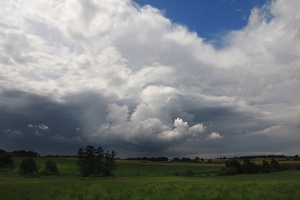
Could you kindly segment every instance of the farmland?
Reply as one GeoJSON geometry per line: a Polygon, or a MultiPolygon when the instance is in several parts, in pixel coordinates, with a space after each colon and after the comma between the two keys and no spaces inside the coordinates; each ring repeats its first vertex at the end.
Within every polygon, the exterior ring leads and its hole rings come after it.
{"type": "MultiPolygon", "coordinates": [[[[214,174],[224,166],[221,164],[211,164],[177,163],[130,161],[117,161],[117,167],[114,177],[104,178],[94,177],[84,178],[80,177],[74,158],[51,158],[55,161],[61,172],[61,176],[47,177],[20,177],[17,172],[17,167],[13,169],[1,169],[0,174],[0,199],[33,199],[135,199],[300,199],[300,171],[288,171],[265,174],[242,175],[219,177],[214,174]],[[194,176],[187,176],[187,171],[192,171],[194,176]]],[[[41,169],[45,161],[50,158],[39,157],[35,159],[41,169]]],[[[16,167],[20,162],[21,158],[16,158],[15,162],[16,167]]]]}

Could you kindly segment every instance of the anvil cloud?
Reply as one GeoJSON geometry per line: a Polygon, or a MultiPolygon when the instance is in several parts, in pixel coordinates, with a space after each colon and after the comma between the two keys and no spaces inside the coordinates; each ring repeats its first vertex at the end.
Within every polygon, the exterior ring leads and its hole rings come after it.
{"type": "Polygon", "coordinates": [[[0,147],[7,150],[24,149],[35,150],[45,154],[65,153],[69,154],[76,153],[76,148],[88,144],[93,144],[116,149],[120,156],[149,155],[164,155],[211,156],[245,154],[295,154],[300,151],[300,14],[300,2],[296,0],[285,1],[281,0],[272,1],[260,8],[253,8],[247,24],[243,29],[227,32],[220,40],[221,46],[216,47],[211,43],[182,25],[174,23],[159,10],[149,5],[142,7],[130,0],[111,0],[103,1],[89,0],[19,1],[0,1],[0,147]]]}

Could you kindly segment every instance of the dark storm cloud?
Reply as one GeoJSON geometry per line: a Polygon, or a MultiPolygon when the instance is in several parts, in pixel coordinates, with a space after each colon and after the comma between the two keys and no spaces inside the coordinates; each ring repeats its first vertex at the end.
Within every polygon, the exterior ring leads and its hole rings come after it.
{"type": "Polygon", "coordinates": [[[70,139],[70,143],[77,143],[76,138],[80,137],[80,132],[76,131],[76,127],[80,127],[81,125],[78,117],[79,109],[74,106],[55,102],[45,97],[27,93],[14,90],[16,91],[7,91],[1,93],[1,100],[6,103],[0,105],[0,112],[3,114],[0,116],[1,138],[1,147],[12,150],[17,149],[34,149],[46,153],[58,153],[61,149],[65,150],[69,148],[70,153],[70,147],[66,147],[66,141],[70,139]],[[7,133],[7,130],[15,130],[20,133],[18,137],[11,133],[7,133]],[[62,137],[67,140],[63,142],[62,137]]]}

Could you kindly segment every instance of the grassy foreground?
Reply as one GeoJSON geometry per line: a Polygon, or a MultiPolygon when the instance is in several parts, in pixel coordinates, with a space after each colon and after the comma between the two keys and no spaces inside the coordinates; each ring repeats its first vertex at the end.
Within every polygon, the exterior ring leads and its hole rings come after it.
{"type": "MultiPolygon", "coordinates": [[[[106,178],[80,178],[78,174],[74,159],[58,158],[54,159],[61,171],[62,175],[58,177],[41,177],[37,178],[21,177],[16,174],[16,169],[12,170],[0,170],[0,199],[6,200],[13,199],[23,200],[48,199],[126,199],[300,199],[300,171],[290,171],[267,174],[243,175],[220,177],[211,175],[214,171],[219,169],[222,166],[217,166],[193,164],[161,163],[118,162],[118,168],[115,173],[116,177],[106,178]],[[196,175],[193,177],[187,177],[182,175],[188,170],[194,171],[196,175]],[[183,176],[171,175],[178,172],[183,176]]],[[[38,158],[37,161],[41,167],[45,158],[38,158]]]]}

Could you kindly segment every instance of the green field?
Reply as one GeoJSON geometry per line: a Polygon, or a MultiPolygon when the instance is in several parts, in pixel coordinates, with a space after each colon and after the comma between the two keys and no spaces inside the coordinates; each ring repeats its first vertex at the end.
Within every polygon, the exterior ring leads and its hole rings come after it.
{"type": "MultiPolygon", "coordinates": [[[[57,164],[61,172],[61,176],[57,177],[41,177],[35,178],[18,176],[17,169],[0,170],[0,199],[6,200],[13,199],[21,200],[48,199],[154,199],[300,199],[300,171],[289,171],[267,174],[242,175],[219,177],[213,174],[223,166],[221,165],[171,163],[142,162],[138,161],[118,161],[114,177],[106,178],[83,178],[79,176],[76,165],[76,160],[72,158],[52,158],[57,164]],[[187,170],[193,171],[196,175],[192,177],[184,176],[187,170]]],[[[42,170],[44,163],[48,158],[36,158],[36,161],[42,170]]],[[[21,159],[15,159],[16,167],[21,159]]]]}

